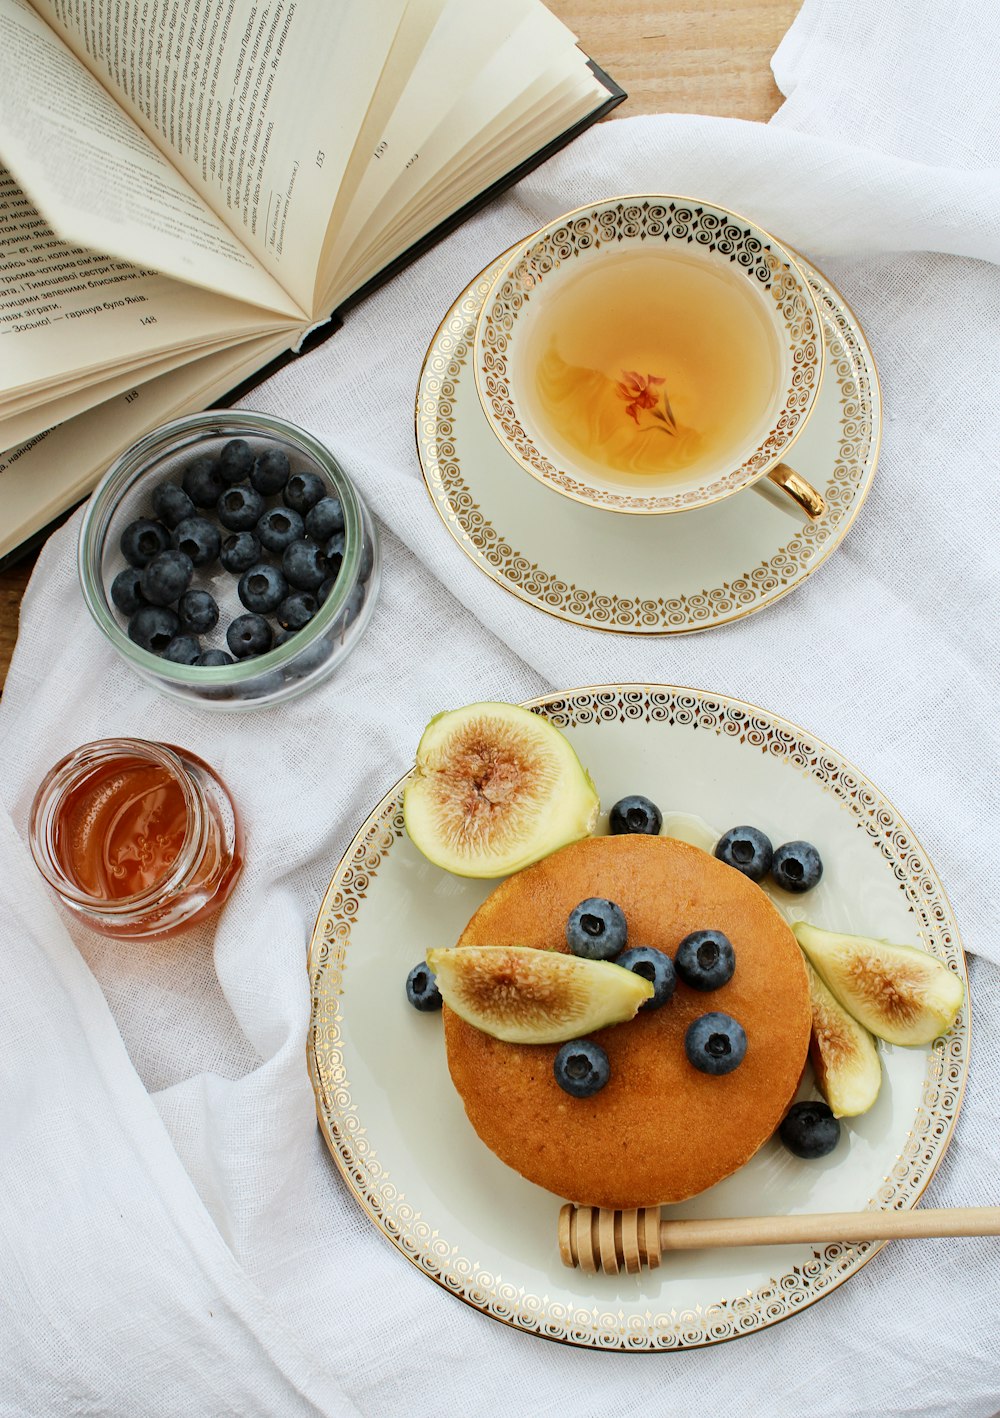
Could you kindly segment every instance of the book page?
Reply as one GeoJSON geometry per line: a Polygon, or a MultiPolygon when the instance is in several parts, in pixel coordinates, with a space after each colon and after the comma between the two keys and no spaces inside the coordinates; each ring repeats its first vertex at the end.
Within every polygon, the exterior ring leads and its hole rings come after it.
{"type": "Polygon", "coordinates": [[[23,0],[0,0],[0,157],[57,230],[75,243],[261,307],[304,320],[304,314],[233,236],[118,107],[68,49],[23,0]]]}
{"type": "Polygon", "coordinates": [[[56,235],[9,172],[0,167],[0,417],[42,404],[54,392],[62,394],[102,379],[119,366],[136,367],[172,353],[182,357],[202,346],[245,339],[269,328],[287,331],[284,342],[289,345],[296,323],[272,318],[256,308],[175,282],[155,271],[69,245],[56,235]]]}
{"type": "Polygon", "coordinates": [[[303,309],[311,309],[321,247],[339,187],[408,4],[429,14],[425,27],[429,34],[437,0],[240,0],[32,0],[36,8],[67,41],[132,118],[169,155],[175,167],[303,309]]]}

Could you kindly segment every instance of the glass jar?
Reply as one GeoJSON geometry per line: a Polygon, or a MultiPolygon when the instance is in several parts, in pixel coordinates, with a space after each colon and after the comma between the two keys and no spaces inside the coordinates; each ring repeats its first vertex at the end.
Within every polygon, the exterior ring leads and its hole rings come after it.
{"type": "Polygon", "coordinates": [[[116,738],[91,742],[74,750],[53,767],[38,788],[30,812],[29,843],[37,868],[68,910],[92,929],[124,940],[169,936],[211,914],[228,898],[244,861],[242,830],[227,788],[213,770],[197,756],[174,746],[138,739],[116,738]]]}
{"type": "MultiPolygon", "coordinates": [[[[151,431],[117,458],[91,496],[81,526],[78,554],[81,589],[93,619],[113,647],[135,671],[161,691],[208,708],[235,709],[272,704],[297,695],[319,683],[339,667],[361,637],[374,609],[380,582],[380,548],[375,524],[346,472],[323,444],[292,424],[256,411],[220,410],[181,418],[151,431]],[[338,498],[343,512],[343,546],[336,578],[309,623],[267,652],[216,667],[174,663],[136,644],[128,634],[129,618],[115,607],[111,594],[112,582],[127,565],[119,545],[123,529],[139,518],[157,519],[152,500],[158,484],[181,482],[186,468],[197,457],[215,458],[230,439],[245,440],[255,458],[278,451],[288,457],[291,473],[315,473],[326,484],[327,495],[338,498]]],[[[217,649],[229,654],[226,627],[247,609],[238,596],[239,577],[216,561],[196,568],[192,587],[208,591],[221,609],[218,623],[201,638],[201,650],[217,649]]],[[[282,504],[280,493],[264,499],[269,510],[282,504]]],[[[281,556],[263,551],[260,559],[280,564],[281,556]]],[[[216,513],[198,508],[197,515],[213,519],[216,513]]]]}

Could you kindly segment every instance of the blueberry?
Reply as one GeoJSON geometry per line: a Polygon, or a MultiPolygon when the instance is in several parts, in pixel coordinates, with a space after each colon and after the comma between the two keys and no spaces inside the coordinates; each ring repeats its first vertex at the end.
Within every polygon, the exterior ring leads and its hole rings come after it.
{"type": "MultiPolygon", "coordinates": [[[[328,637],[320,637],[304,644],[296,653],[285,668],[286,677],[291,680],[299,680],[309,675],[330,659],[334,646],[328,637]]],[[[282,631],[278,633],[288,639],[293,639],[294,632],[282,631]]],[[[277,635],[275,639],[276,645],[278,640],[277,635]]]]}
{"type": "Polygon", "coordinates": [[[283,450],[272,448],[267,450],[258,457],[250,474],[250,480],[255,489],[265,495],[278,494],[285,486],[289,477],[290,470],[288,457],[283,450]]]}
{"type": "Polygon", "coordinates": [[[318,590],[328,574],[328,565],[322,550],[314,543],[304,540],[297,540],[290,543],[285,549],[282,556],[282,570],[289,583],[299,589],[309,591],[318,590]]]}
{"type": "Polygon", "coordinates": [[[227,644],[237,660],[266,653],[272,646],[272,628],[262,615],[250,613],[238,616],[230,624],[227,630],[227,644]]]}
{"type": "Polygon", "coordinates": [[[297,591],[283,599],[277,609],[276,617],[280,625],[289,632],[294,632],[303,628],[315,616],[319,603],[311,593],[303,591],[297,591]]]}
{"type": "Polygon", "coordinates": [[[257,524],[256,533],[264,548],[274,553],[282,553],[288,545],[302,537],[304,532],[304,523],[300,514],[291,509],[279,507],[266,511],[257,524]]]}
{"type": "Polygon", "coordinates": [[[337,497],[328,495],[323,497],[309,509],[305,517],[305,526],[307,534],[318,542],[326,541],[337,532],[344,530],[344,515],[340,501],[337,497]]]}
{"type": "Polygon", "coordinates": [[[778,1129],[780,1138],[787,1149],[800,1158],[811,1160],[827,1155],[836,1147],[840,1134],[840,1123],[828,1105],[821,1101],[804,1101],[792,1105],[778,1129]]]}
{"type": "Polygon", "coordinates": [[[823,865],[818,851],[811,843],[799,840],[786,843],[776,848],[773,854],[771,866],[772,877],[777,885],[791,892],[802,893],[816,887],[823,874],[823,865]]]}
{"type": "Polygon", "coordinates": [[[345,603],[342,620],[345,627],[352,624],[360,612],[365,600],[365,588],[361,585],[356,585],[351,591],[345,603]]]}
{"type": "Polygon", "coordinates": [[[170,605],[182,595],[190,583],[194,570],[191,558],[180,550],[168,549],[160,553],[151,560],[142,573],[140,582],[142,593],[147,602],[160,606],[170,605]]]}
{"type": "Polygon", "coordinates": [[[742,1025],[726,1013],[712,1012],[696,1018],[689,1026],[685,1035],[685,1053],[690,1063],[701,1072],[716,1076],[728,1074],[738,1067],[746,1054],[747,1038],[742,1025]]]}
{"type": "Polygon", "coordinates": [[[711,991],[720,988],[732,978],[735,968],[735,951],[730,941],[722,932],[711,930],[700,930],[690,934],[681,941],[676,952],[674,963],[677,974],[690,987],[700,991],[711,991]]]}
{"type": "Polygon", "coordinates": [[[654,995],[640,1006],[639,1012],[655,1010],[670,1000],[675,991],[676,979],[674,964],[664,952],[647,946],[639,946],[624,951],[616,960],[617,964],[636,973],[654,985],[654,995]]]}
{"type": "Polygon", "coordinates": [[[220,553],[221,564],[226,570],[237,575],[247,570],[261,559],[261,544],[255,533],[244,531],[229,536],[222,542],[220,553]]]}
{"type": "Polygon", "coordinates": [[[567,943],[572,953],[588,959],[609,960],[617,956],[625,949],[627,942],[627,928],[624,912],[614,903],[601,898],[588,898],[575,907],[568,919],[565,930],[567,943]]]}
{"type": "Polygon", "coordinates": [[[171,540],[169,530],[159,522],[148,519],[139,519],[124,527],[120,537],[120,549],[127,562],[133,567],[144,568],[153,557],[170,546],[171,540]]]}
{"type": "Polygon", "coordinates": [[[304,516],[312,508],[327,495],[328,490],[325,481],[315,472],[306,472],[292,474],[284,488],[283,498],[286,505],[304,516]]]}
{"type": "Polygon", "coordinates": [[[336,584],[337,576],[328,576],[321,585],[316,594],[317,601],[320,605],[324,604],[336,584]]]}
{"type": "Polygon", "coordinates": [[[753,881],[760,882],[770,869],[773,854],[771,841],[763,832],[751,826],[739,826],[729,830],[720,839],[715,848],[715,857],[739,871],[753,881]]]}
{"type": "Polygon", "coordinates": [[[154,510],[162,522],[171,529],[175,528],[180,521],[196,515],[196,506],[183,488],[173,483],[165,482],[158,485],[153,493],[152,502],[154,510]]]}
{"type": "Polygon", "coordinates": [[[238,483],[250,477],[254,464],[254,455],[248,443],[244,439],[237,438],[228,441],[223,447],[219,455],[218,470],[223,482],[229,485],[238,483]]]}
{"type": "Polygon", "coordinates": [[[173,531],[173,546],[188,555],[195,567],[209,565],[218,558],[221,547],[221,536],[217,527],[205,517],[185,518],[173,531]]]}
{"type": "Polygon", "coordinates": [[[423,1013],[441,1009],[443,1001],[436,983],[436,978],[424,961],[410,970],[406,980],[406,996],[412,1006],[423,1013]]]}
{"type": "Polygon", "coordinates": [[[141,570],[136,567],[127,567],[116,575],[110,587],[110,596],[114,605],[125,615],[132,615],[144,601],[140,586],[141,570]]]}
{"type": "Polygon", "coordinates": [[[600,1091],[610,1080],[610,1066],[607,1054],[602,1047],[587,1039],[579,1039],[564,1043],[555,1056],[553,1070],[556,1081],[564,1091],[577,1098],[586,1098],[600,1091]]]}
{"type": "Polygon", "coordinates": [[[238,585],[238,594],[241,601],[250,611],[260,615],[269,613],[275,610],[288,594],[288,586],[285,578],[279,570],[266,562],[260,562],[247,570],[240,579],[238,585]]]}
{"type": "Polygon", "coordinates": [[[619,800],[610,810],[610,830],[613,835],[632,834],[659,835],[662,825],[662,814],[656,805],[649,799],[640,795],[630,795],[619,800]]]}
{"type": "Polygon", "coordinates": [[[179,631],[179,619],[175,612],[165,607],[145,605],[139,608],[131,618],[128,625],[128,635],[139,647],[159,655],[179,631]]]}
{"type": "Polygon", "coordinates": [[[241,486],[233,486],[226,489],[219,498],[216,510],[219,522],[228,530],[237,531],[249,530],[255,526],[264,511],[264,500],[261,494],[253,488],[241,486]]]}
{"type": "Polygon", "coordinates": [[[329,567],[330,573],[335,576],[339,573],[345,549],[345,535],[342,531],[334,534],[325,547],[325,554],[329,567]]]}
{"type": "Polygon", "coordinates": [[[175,663],[186,665],[194,665],[198,660],[201,653],[201,645],[196,636],[188,634],[181,634],[172,638],[161,654],[162,658],[175,663]]]}
{"type": "Polygon", "coordinates": [[[224,484],[215,459],[209,456],[203,455],[194,459],[186,468],[182,476],[183,490],[197,507],[206,508],[214,508],[224,489],[224,484]]]}
{"type": "Polygon", "coordinates": [[[359,580],[364,583],[370,578],[374,564],[374,546],[371,538],[366,535],[363,543],[361,560],[358,573],[359,580]]]}
{"type": "Polygon", "coordinates": [[[183,630],[196,635],[204,634],[214,628],[219,619],[219,608],[213,596],[205,590],[196,588],[185,592],[180,598],[177,609],[183,630]]]}
{"type": "Polygon", "coordinates": [[[194,662],[197,665],[205,667],[218,667],[234,663],[233,657],[219,649],[210,649],[201,653],[194,662]]]}

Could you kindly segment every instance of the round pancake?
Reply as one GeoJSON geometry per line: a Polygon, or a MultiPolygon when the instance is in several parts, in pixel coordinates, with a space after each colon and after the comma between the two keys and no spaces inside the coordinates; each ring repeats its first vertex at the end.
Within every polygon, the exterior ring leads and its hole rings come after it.
{"type": "Polygon", "coordinates": [[[610,1083],[589,1099],[572,1099],[555,1081],[552,1064],[559,1045],[519,1045],[502,1042],[466,1023],[445,1006],[444,1025],[449,1069],[476,1133],[504,1162],[543,1187],[575,1203],[622,1209],[680,1201],[701,1191],[741,1167],[773,1133],[797,1091],[808,1051],[811,1017],[806,969],[794,936],[763,890],[733,869],[696,848],[669,838],[626,835],[587,839],[564,848],[501,883],[474,914],[458,945],[521,945],[566,951],[565,924],[572,909],[583,899],[602,896],[622,906],[628,925],[628,945],[652,945],[673,957],[683,936],[700,929],[721,930],[735,946],[736,966],[732,979],[719,990],[699,993],[678,980],[675,995],[663,1008],[589,1035],[607,1051],[611,1067],[610,1083]],[[745,1059],[731,1074],[715,1078],[696,1070],[685,1057],[684,1034],[693,1019],[712,1010],[727,1013],[744,1025],[748,1041],[745,1059]]]}

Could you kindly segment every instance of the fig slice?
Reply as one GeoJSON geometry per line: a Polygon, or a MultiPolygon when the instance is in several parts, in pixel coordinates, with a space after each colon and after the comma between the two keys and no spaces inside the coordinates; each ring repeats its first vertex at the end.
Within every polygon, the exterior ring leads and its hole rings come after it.
{"type": "Polygon", "coordinates": [[[870,1032],[890,1043],[908,1046],[924,1045],[948,1031],[964,1002],[964,985],[948,967],[924,950],[877,939],[827,931],[800,920],[792,929],[806,956],[842,1007],[870,1032]]]}
{"type": "Polygon", "coordinates": [[[439,714],[428,724],[418,746],[414,772],[404,792],[404,821],[411,840],[430,861],[457,875],[482,879],[508,875],[593,832],[601,806],[594,786],[566,737],[545,719],[516,705],[486,702],[439,714]]]}
{"type": "Polygon", "coordinates": [[[613,963],[520,946],[462,946],[428,951],[427,960],[445,1004],[469,1024],[494,1037],[510,1043],[542,1044],[563,1042],[630,1019],[653,994],[652,982],[613,963]]]}
{"type": "Polygon", "coordinates": [[[806,961],[812,1011],[812,1028],[810,1042],[810,1057],[819,1087],[836,1118],[864,1114],[874,1103],[880,1090],[882,1078],[881,1065],[872,1035],[840,1006],[812,966],[806,961]]]}

